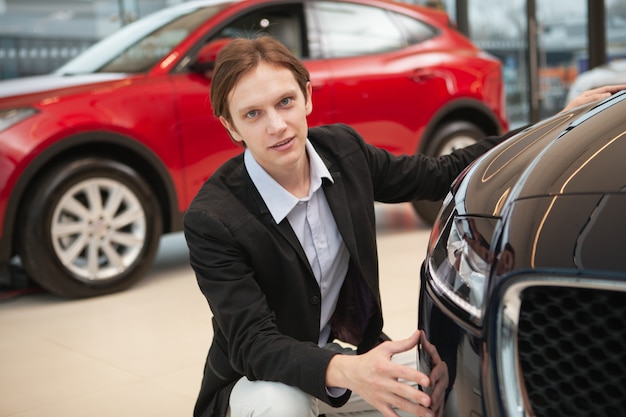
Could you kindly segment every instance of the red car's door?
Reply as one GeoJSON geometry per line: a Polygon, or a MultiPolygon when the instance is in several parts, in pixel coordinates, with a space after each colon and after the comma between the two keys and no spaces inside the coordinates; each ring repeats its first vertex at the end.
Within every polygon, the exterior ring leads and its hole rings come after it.
{"type": "Polygon", "coordinates": [[[178,120],[178,132],[181,142],[181,151],[182,157],[181,164],[183,183],[179,185],[185,189],[184,201],[181,201],[181,210],[185,210],[190,202],[207,178],[221,165],[227,160],[241,152],[242,148],[234,144],[230,137],[217,118],[214,117],[209,97],[210,80],[202,75],[194,73],[182,73],[172,76],[173,88],[175,92],[176,109],[178,120]]]}
{"type": "Polygon", "coordinates": [[[349,124],[359,131],[367,141],[397,154],[403,153],[412,154],[417,151],[419,137],[435,111],[440,108],[450,93],[445,80],[434,68],[443,54],[428,53],[429,44],[437,32],[435,28],[417,19],[377,7],[358,4],[320,1],[315,3],[324,52],[331,67],[337,120],[349,124]]]}

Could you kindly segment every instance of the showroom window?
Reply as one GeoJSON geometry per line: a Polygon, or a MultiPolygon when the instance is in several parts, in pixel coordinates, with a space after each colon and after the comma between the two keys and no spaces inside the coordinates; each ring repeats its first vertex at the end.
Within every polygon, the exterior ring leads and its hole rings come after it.
{"type": "MultiPolygon", "coordinates": [[[[576,77],[598,63],[598,59],[591,59],[588,33],[589,5],[604,4],[605,20],[602,25],[606,36],[605,52],[592,47],[592,54],[602,53],[604,62],[626,58],[626,1],[620,0],[564,0],[403,0],[446,10],[457,23],[460,31],[468,34],[477,45],[500,59],[503,63],[507,100],[507,112],[512,127],[554,114],[565,105],[569,88],[576,77]],[[533,4],[536,25],[528,24],[528,4],[533,4]],[[529,45],[535,42],[537,53],[529,60],[529,45]],[[528,27],[534,28],[535,37],[528,35],[528,27]]],[[[183,0],[0,0],[0,79],[5,79],[47,73],[58,68],[92,44],[130,22],[166,6],[183,2],[183,0]]],[[[321,22],[326,30],[334,33],[333,56],[348,56],[358,54],[360,45],[386,50],[397,48],[406,40],[398,30],[398,21],[364,6],[355,7],[347,6],[341,11],[334,7],[324,8],[326,16],[321,22]],[[341,31],[337,32],[333,22],[340,22],[341,31]],[[356,18],[345,20],[340,18],[346,14],[356,18]]],[[[416,41],[429,36],[429,27],[416,26],[411,29],[416,41]]],[[[299,51],[296,44],[293,49],[304,56],[308,51],[299,51]]]]}
{"type": "MultiPolygon", "coordinates": [[[[569,88],[578,75],[590,68],[588,34],[589,0],[535,0],[531,3],[524,0],[418,0],[417,3],[443,8],[454,18],[460,15],[468,20],[458,22],[460,29],[467,33],[478,46],[498,57],[503,62],[507,99],[507,111],[512,127],[543,118],[558,112],[565,105],[569,88]],[[537,52],[534,63],[529,60],[529,40],[536,42],[537,52]],[[536,24],[530,26],[527,20],[529,4],[533,6],[536,24]],[[536,36],[529,39],[527,27],[534,28],[536,36]],[[531,87],[535,88],[536,105],[532,106],[531,87]],[[536,68],[536,80],[530,80],[529,75],[536,68]]],[[[622,0],[604,0],[606,36],[606,59],[609,61],[626,57],[626,3],[622,0]]],[[[596,7],[602,1],[594,0],[596,7]]]]}

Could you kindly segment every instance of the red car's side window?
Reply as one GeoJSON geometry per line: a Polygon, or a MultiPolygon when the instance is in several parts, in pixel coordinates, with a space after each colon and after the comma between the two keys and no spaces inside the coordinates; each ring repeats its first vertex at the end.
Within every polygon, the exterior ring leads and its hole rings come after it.
{"type": "Polygon", "coordinates": [[[224,28],[219,33],[218,38],[229,37],[252,37],[263,33],[268,34],[284,43],[298,58],[307,58],[306,32],[302,8],[300,4],[293,5],[281,5],[281,7],[269,7],[255,10],[242,16],[224,28]]]}
{"type": "Polygon", "coordinates": [[[317,9],[319,16],[320,28],[326,40],[325,48],[329,57],[336,58],[366,55],[396,50],[407,46],[406,39],[386,10],[365,5],[331,2],[318,2],[317,9]]]}

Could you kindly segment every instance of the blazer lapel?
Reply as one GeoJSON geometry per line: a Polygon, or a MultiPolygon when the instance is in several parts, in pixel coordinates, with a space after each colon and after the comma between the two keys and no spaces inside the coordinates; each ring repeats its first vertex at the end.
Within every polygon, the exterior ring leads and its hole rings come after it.
{"type": "Polygon", "coordinates": [[[286,218],[279,224],[276,223],[260,194],[246,171],[246,187],[249,191],[245,194],[252,196],[254,202],[250,204],[254,205],[259,214],[258,218],[270,227],[276,229],[296,252],[303,264],[307,266],[312,277],[314,277],[313,271],[309,263],[305,253],[298,239],[289,222],[286,218]]]}
{"type": "Polygon", "coordinates": [[[337,171],[331,172],[334,182],[324,181],[323,189],[325,193],[328,203],[333,214],[338,228],[343,238],[345,244],[352,258],[357,265],[359,264],[359,259],[354,231],[354,227],[352,217],[349,208],[349,203],[347,199],[347,195],[341,172],[337,171]]]}

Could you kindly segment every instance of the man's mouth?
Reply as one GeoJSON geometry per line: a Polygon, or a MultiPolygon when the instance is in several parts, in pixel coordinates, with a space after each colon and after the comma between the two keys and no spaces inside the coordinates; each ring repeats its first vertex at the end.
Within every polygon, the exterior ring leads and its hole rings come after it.
{"type": "Polygon", "coordinates": [[[291,137],[293,138],[289,138],[275,144],[270,147],[274,148],[278,148],[283,146],[291,142],[295,138],[291,137]]]}

